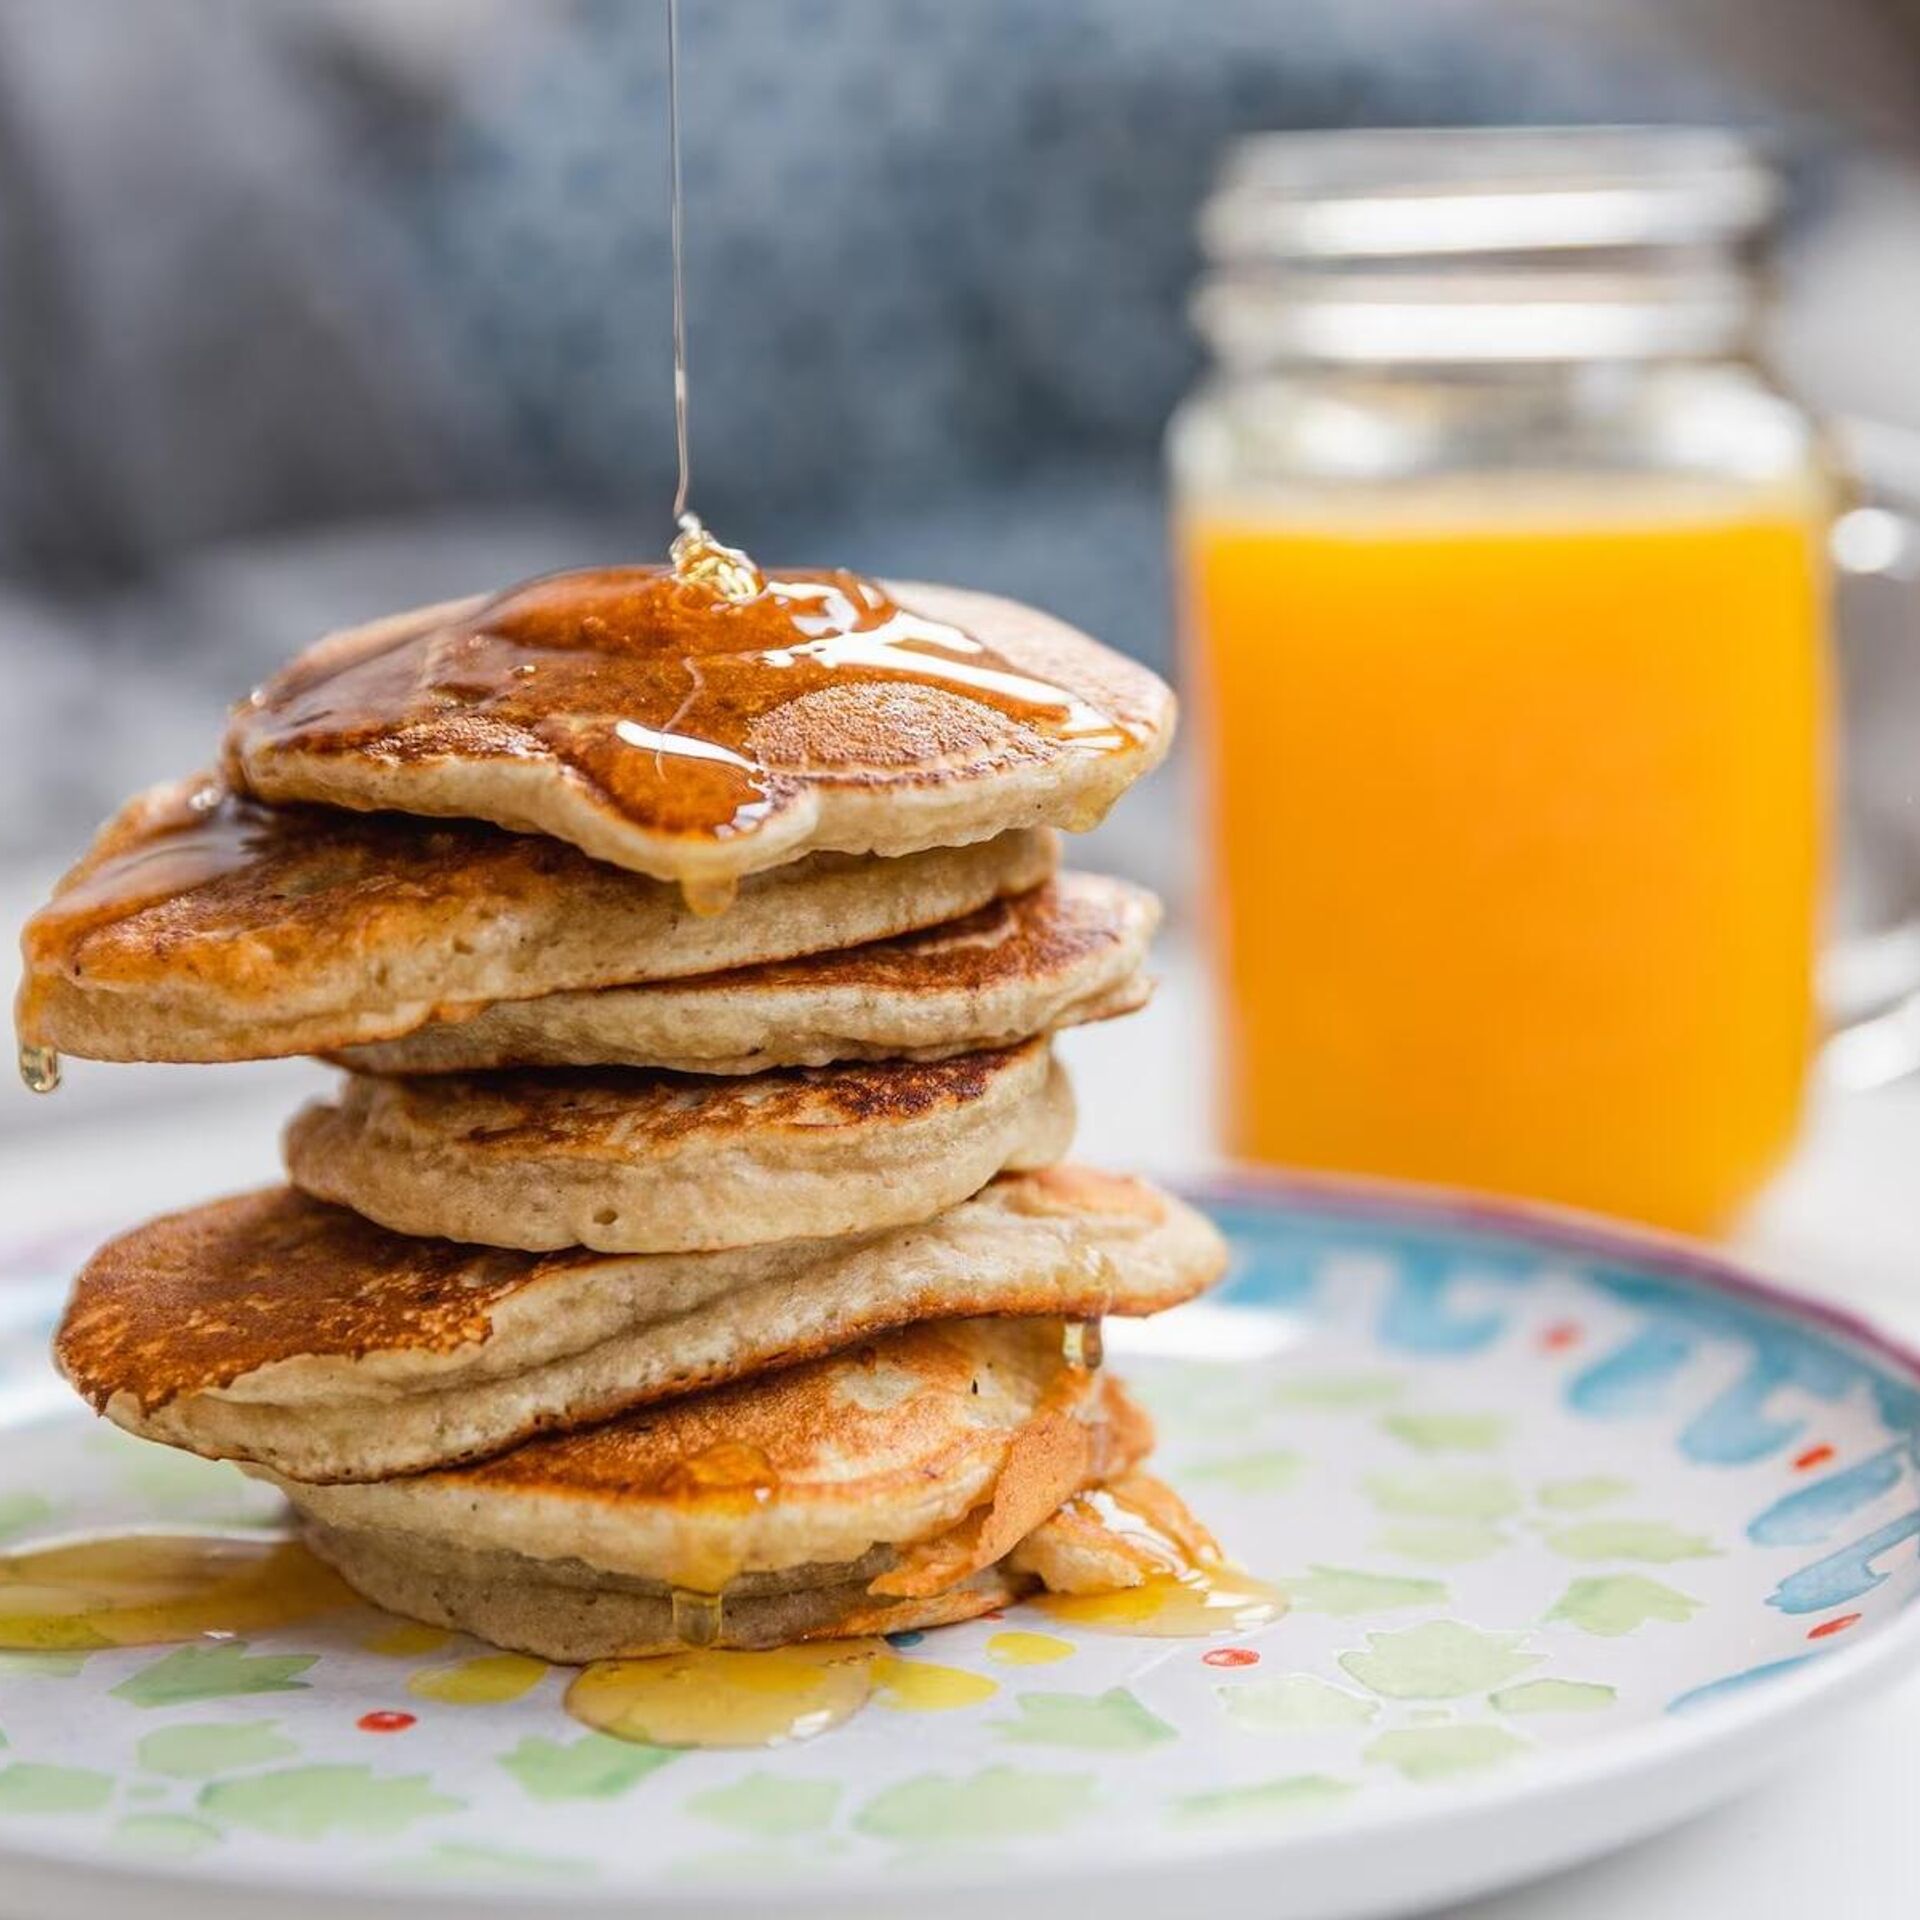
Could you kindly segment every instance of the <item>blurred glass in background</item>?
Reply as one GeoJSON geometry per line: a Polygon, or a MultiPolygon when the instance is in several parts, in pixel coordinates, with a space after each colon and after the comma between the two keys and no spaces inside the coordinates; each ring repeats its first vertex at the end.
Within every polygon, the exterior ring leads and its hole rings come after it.
{"type": "Polygon", "coordinates": [[[1230,1146],[1245,1155],[1536,1195],[1697,1231],[1721,1228],[1792,1141],[1814,1037],[1814,946],[1822,908],[1829,755],[1827,542],[1836,491],[1812,424],[1759,366],[1751,249],[1775,198],[1769,175],[1738,141],[1710,132],[1610,129],[1271,136],[1238,149],[1201,221],[1212,264],[1195,306],[1221,370],[1182,411],[1172,438],[1193,658],[1205,693],[1204,767],[1217,859],[1230,1146]]]}

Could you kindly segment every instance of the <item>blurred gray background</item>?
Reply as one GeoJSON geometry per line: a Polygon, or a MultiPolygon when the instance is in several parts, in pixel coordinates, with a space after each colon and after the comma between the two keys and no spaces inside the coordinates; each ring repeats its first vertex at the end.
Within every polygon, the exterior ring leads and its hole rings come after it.
{"type": "MultiPolygon", "coordinates": [[[[50,866],[130,787],[203,761],[227,699],[321,627],[561,564],[660,552],[671,490],[662,10],[645,0],[0,0],[0,661],[15,717],[0,774],[0,878],[50,866]]],[[[1158,441],[1166,414],[1197,364],[1182,318],[1192,211],[1224,142],[1246,129],[1359,124],[1714,118],[1762,132],[1792,168],[1781,351],[1816,400],[1920,421],[1920,202],[1903,144],[1920,126],[1920,11],[1911,0],[931,0],[683,0],[695,503],[723,534],[764,556],[944,575],[1034,598],[1156,661],[1168,654],[1158,441]]]]}

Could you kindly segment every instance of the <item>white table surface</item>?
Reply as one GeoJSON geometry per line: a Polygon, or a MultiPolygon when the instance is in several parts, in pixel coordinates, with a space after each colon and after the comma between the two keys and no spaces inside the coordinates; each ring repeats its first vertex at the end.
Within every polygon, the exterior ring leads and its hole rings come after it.
{"type": "MultiPolygon", "coordinates": [[[[1454,1913],[1449,1920],[1865,1920],[1920,1914],[1920,1674],[1861,1711],[1841,1734],[1812,1743],[1792,1774],[1714,1814],[1611,1859],[1454,1913]]],[[[277,1177],[277,1129],[305,1089],[324,1082],[322,1071],[304,1063],[221,1069],[117,1069],[78,1064],[58,1097],[38,1103],[10,1084],[0,1096],[0,1179],[6,1244],[108,1231],[155,1211],[277,1177]]],[[[1738,1239],[1749,1260],[1806,1288],[1841,1298],[1920,1342],[1920,1084],[1869,1094],[1827,1094],[1817,1101],[1800,1154],[1738,1239]]],[[[1181,1178],[1210,1166],[1204,994],[1194,959],[1176,947],[1161,954],[1162,994],[1143,1016],[1070,1035],[1064,1045],[1081,1100],[1080,1156],[1097,1163],[1181,1178]]]]}

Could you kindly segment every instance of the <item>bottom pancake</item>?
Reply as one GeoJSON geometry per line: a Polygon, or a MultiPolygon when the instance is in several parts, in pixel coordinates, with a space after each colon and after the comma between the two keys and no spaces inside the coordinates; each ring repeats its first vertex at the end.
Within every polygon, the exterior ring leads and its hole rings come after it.
{"type": "Polygon", "coordinates": [[[367,1600],[386,1610],[565,1664],[666,1654],[686,1645],[762,1650],[809,1640],[891,1634],[956,1624],[1042,1590],[1077,1595],[1132,1588],[1173,1568],[1218,1562],[1219,1547],[1168,1486],[1132,1470],[1111,1481],[1112,1502],[1087,1498],[1108,1493],[1108,1483],[1074,1496],[1004,1555],[934,1592],[903,1599],[872,1590],[900,1557],[879,1546],[856,1562],[737,1576],[715,1597],[676,1592],[663,1583],[599,1572],[580,1561],[547,1561],[379,1530],[355,1531],[308,1520],[304,1534],[311,1548],[367,1600]],[[1127,1524],[1110,1525],[1108,1510],[1117,1504],[1127,1524]]]}
{"type": "Polygon", "coordinates": [[[753,1589],[750,1582],[732,1583],[715,1605],[676,1603],[669,1588],[602,1577],[558,1578],[546,1563],[502,1553],[474,1553],[393,1533],[353,1532],[309,1522],[304,1533],[309,1546],[367,1600],[386,1611],[473,1635],[500,1647],[567,1664],[668,1653],[690,1643],[756,1651],[806,1640],[890,1633],[954,1624],[1007,1604],[1040,1585],[1037,1576],[1014,1571],[1006,1560],[976,1571],[946,1590],[916,1599],[876,1600],[864,1578],[847,1566],[810,1569],[818,1582],[753,1589]]]}
{"type": "Polygon", "coordinates": [[[1002,1564],[1077,1495],[1130,1473],[1151,1447],[1151,1425],[1117,1382],[1076,1365],[1058,1320],[972,1320],[916,1326],[820,1361],[525,1446],[480,1465],[358,1485],[318,1486],[273,1476],[299,1512],[315,1549],[376,1604],[559,1661],[656,1652],[687,1642],[753,1648],[828,1634],[868,1633],[970,1617],[1036,1579],[1002,1564]]]}

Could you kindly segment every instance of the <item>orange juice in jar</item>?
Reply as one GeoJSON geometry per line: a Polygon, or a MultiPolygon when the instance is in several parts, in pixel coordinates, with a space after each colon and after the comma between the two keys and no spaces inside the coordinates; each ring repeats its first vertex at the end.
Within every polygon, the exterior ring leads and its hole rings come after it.
{"type": "Polygon", "coordinates": [[[1806,423],[1738,355],[1745,304],[1694,260],[1599,299],[1558,259],[1517,275],[1508,245],[1498,274],[1317,272],[1278,301],[1271,275],[1251,291],[1218,274],[1200,308],[1230,367],[1183,409],[1172,439],[1187,651],[1209,807],[1228,1148],[1241,1157],[1529,1195],[1701,1232],[1723,1226],[1792,1142],[1814,1035],[1813,964],[1822,890],[1828,713],[1825,546],[1830,494],[1806,423]]]}

